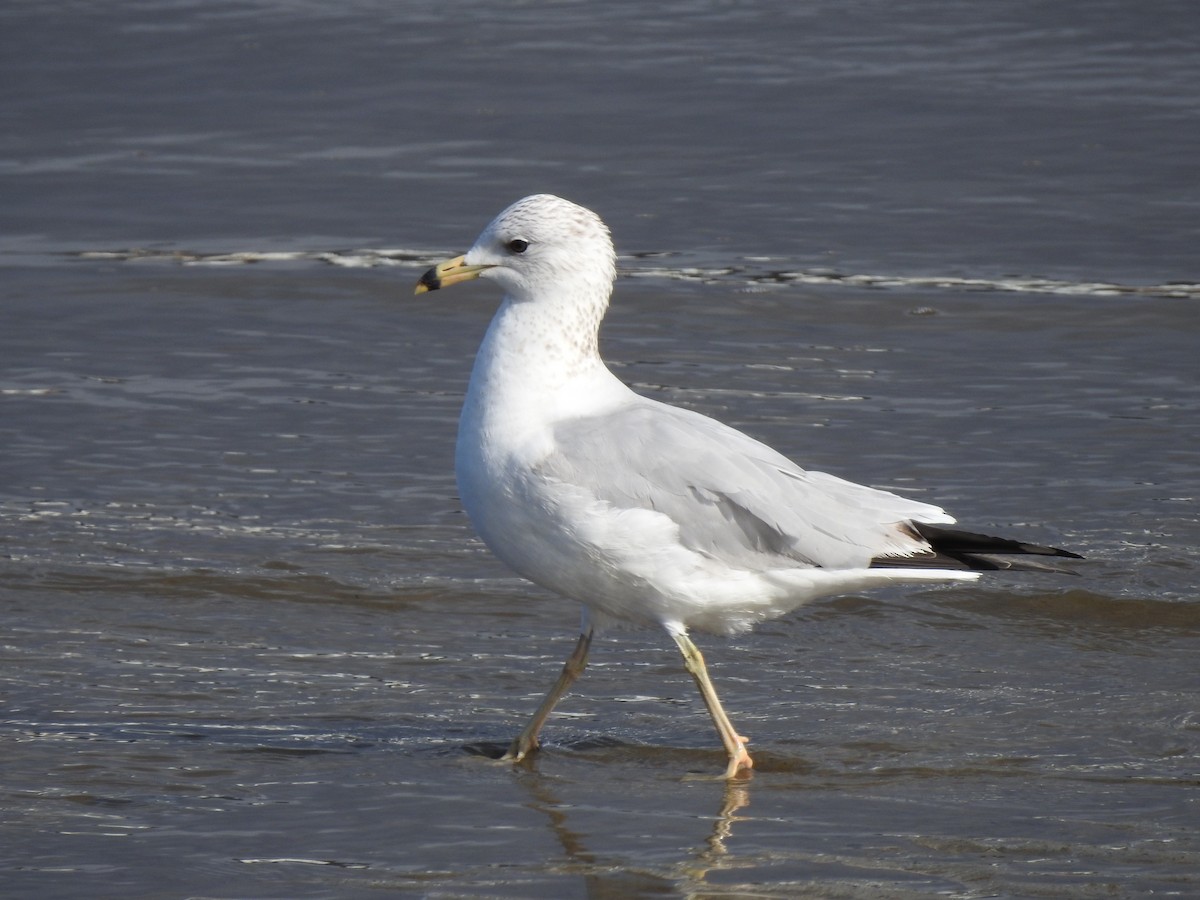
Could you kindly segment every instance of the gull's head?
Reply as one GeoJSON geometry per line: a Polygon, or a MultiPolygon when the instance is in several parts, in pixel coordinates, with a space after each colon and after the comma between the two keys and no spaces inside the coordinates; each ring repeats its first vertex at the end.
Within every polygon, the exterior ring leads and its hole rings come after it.
{"type": "Polygon", "coordinates": [[[597,215],[589,210],[554,195],[539,194],[523,198],[505,209],[489,224],[466,254],[443,262],[426,272],[418,282],[416,293],[434,290],[477,278],[493,280],[501,285],[510,299],[518,302],[538,297],[580,292],[607,300],[615,275],[615,255],[608,229],[597,215]]]}

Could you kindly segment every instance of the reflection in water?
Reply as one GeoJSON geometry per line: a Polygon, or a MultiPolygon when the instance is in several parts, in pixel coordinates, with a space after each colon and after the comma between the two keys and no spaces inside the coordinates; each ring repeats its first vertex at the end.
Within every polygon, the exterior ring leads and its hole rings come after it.
{"type": "Polygon", "coordinates": [[[726,853],[725,840],[732,836],[733,822],[737,820],[733,814],[749,805],[749,788],[745,783],[733,782],[725,780],[722,805],[714,823],[714,830],[707,840],[709,854],[713,856],[722,856],[726,853]]]}
{"type": "Polygon", "coordinates": [[[607,862],[588,847],[586,834],[577,823],[571,823],[571,812],[577,808],[560,800],[554,780],[534,771],[517,781],[529,792],[531,800],[528,806],[544,815],[564,852],[568,869],[577,870],[583,876],[587,897],[597,900],[609,900],[641,897],[689,895],[705,887],[710,871],[729,866],[727,842],[733,835],[734,823],[743,819],[735,814],[749,804],[749,780],[709,779],[715,793],[719,791],[719,804],[709,832],[676,862],[666,867],[669,874],[662,874],[607,862]]]}

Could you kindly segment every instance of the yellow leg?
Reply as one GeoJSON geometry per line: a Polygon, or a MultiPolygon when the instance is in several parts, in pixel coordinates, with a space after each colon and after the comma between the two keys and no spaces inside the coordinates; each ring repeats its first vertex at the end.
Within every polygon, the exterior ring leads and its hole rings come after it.
{"type": "Polygon", "coordinates": [[[682,653],[687,671],[691,674],[700,690],[706,706],[720,736],[729,757],[729,762],[724,778],[733,778],[743,769],[752,769],[753,762],[745,747],[748,738],[739,736],[722,707],[714,687],[708,675],[702,654],[685,632],[670,632],[682,653]]]}
{"type": "Polygon", "coordinates": [[[572,653],[564,665],[558,678],[539,706],[529,723],[513,742],[503,759],[513,761],[521,761],[527,754],[539,748],[538,734],[557,703],[584,670],[593,635],[593,629],[589,627],[581,635],[572,653]]]}

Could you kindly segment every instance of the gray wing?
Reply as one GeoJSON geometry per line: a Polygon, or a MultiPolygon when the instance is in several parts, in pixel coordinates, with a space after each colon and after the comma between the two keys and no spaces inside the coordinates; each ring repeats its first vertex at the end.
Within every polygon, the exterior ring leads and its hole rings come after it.
{"type": "Polygon", "coordinates": [[[557,449],[539,468],[549,477],[584,488],[599,500],[618,508],[646,508],[668,515],[679,527],[680,540],[690,549],[746,568],[817,566],[836,568],[868,566],[873,557],[927,552],[929,545],[904,524],[910,521],[944,523],[955,521],[939,508],[817,472],[805,471],[763,443],[706,416],[644,398],[612,412],[565,421],[553,428],[557,449]]]}

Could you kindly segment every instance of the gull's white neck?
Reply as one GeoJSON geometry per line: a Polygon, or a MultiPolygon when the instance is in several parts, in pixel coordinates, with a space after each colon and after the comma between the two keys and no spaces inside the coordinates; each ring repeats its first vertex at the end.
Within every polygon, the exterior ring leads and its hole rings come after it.
{"type": "Polygon", "coordinates": [[[462,505],[486,544],[515,570],[533,578],[538,578],[537,543],[525,540],[531,531],[547,526],[532,510],[559,502],[552,481],[537,476],[542,465],[559,451],[555,425],[566,420],[602,413],[632,401],[635,395],[606,368],[598,352],[598,330],[609,296],[606,290],[581,293],[571,300],[569,291],[531,299],[507,297],[491,322],[476,359],[461,416],[456,451],[456,477],[462,505]]]}
{"type": "Polygon", "coordinates": [[[596,394],[608,394],[609,382],[620,384],[604,365],[598,350],[598,329],[606,307],[606,297],[592,303],[559,298],[553,301],[523,301],[506,298],[491,322],[476,358],[463,411],[463,425],[470,419],[488,426],[513,427],[517,421],[501,422],[490,421],[497,415],[513,421],[527,414],[543,422],[570,414],[573,407],[584,413],[590,402],[604,399],[596,394]]]}

